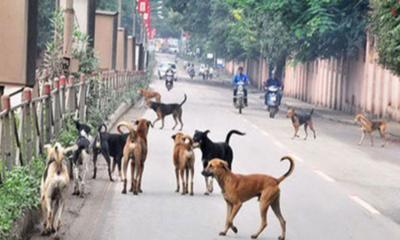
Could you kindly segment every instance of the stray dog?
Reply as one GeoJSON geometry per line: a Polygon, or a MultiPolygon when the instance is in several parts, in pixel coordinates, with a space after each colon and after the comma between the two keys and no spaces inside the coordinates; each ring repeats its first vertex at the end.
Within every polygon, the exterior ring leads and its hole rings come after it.
{"type": "Polygon", "coordinates": [[[133,125],[127,122],[119,122],[117,128],[120,133],[122,133],[121,127],[125,127],[129,130],[128,137],[126,140],[125,145],[123,150],[122,163],[122,178],[123,184],[122,193],[126,195],[126,186],[128,181],[127,177],[128,165],[130,159],[131,161],[131,188],[134,195],[137,195],[139,191],[139,184],[138,184],[142,170],[143,170],[142,165],[142,161],[143,150],[137,145],[142,145],[136,141],[138,140],[137,133],[133,125]]]}
{"type": "Polygon", "coordinates": [[[187,98],[186,93],[184,96],[184,100],[179,104],[169,104],[161,103],[150,101],[149,106],[149,107],[155,111],[157,115],[157,119],[155,120],[154,120],[153,124],[154,126],[156,122],[160,120],[162,121],[162,125],[159,129],[163,129],[164,125],[164,120],[165,116],[172,114],[174,119],[175,123],[174,127],[172,129],[174,130],[178,124],[178,119],[181,125],[180,129],[181,131],[183,127],[182,116],[182,105],[186,102],[187,98]]]}
{"type": "Polygon", "coordinates": [[[361,145],[365,138],[366,133],[370,136],[371,146],[373,146],[374,145],[372,133],[374,131],[379,131],[380,135],[383,140],[382,147],[385,147],[387,140],[387,123],[383,120],[370,120],[365,116],[362,114],[357,114],[354,120],[356,122],[359,124],[362,132],[361,138],[358,144],[361,145]]]}
{"type": "Polygon", "coordinates": [[[64,162],[64,154],[70,150],[64,150],[60,144],[58,142],[53,146],[47,145],[44,147],[47,151],[47,162],[41,183],[41,207],[44,220],[42,235],[48,235],[52,233],[57,233],[61,225],[61,220],[67,189],[70,179],[68,172],[68,169],[64,162]]]}
{"type": "Polygon", "coordinates": [[[161,96],[158,92],[147,89],[139,88],[137,91],[137,93],[142,95],[144,98],[147,105],[149,105],[151,99],[154,98],[155,98],[156,102],[160,103],[161,101],[161,96]]]}
{"type": "Polygon", "coordinates": [[[214,159],[210,161],[205,171],[206,176],[214,176],[222,189],[222,192],[228,208],[225,229],[218,235],[225,236],[228,230],[231,229],[235,233],[239,232],[233,223],[233,220],[243,203],[254,197],[258,197],[260,206],[261,224],[257,232],[250,237],[254,239],[257,238],[267,225],[267,211],[270,205],[271,206],[280,223],[282,232],[278,240],[284,240],[286,233],[286,223],[281,213],[280,204],[280,193],[279,184],[293,172],[294,166],[294,160],[290,157],[286,156],[280,159],[282,160],[289,160],[290,164],[289,170],[282,177],[276,178],[262,174],[242,175],[232,173],[225,161],[218,159],[214,159]]]}
{"type": "Polygon", "coordinates": [[[98,155],[101,154],[103,155],[107,163],[108,168],[108,172],[110,181],[113,181],[112,174],[114,171],[116,165],[118,166],[119,174],[121,176],[121,161],[123,154],[123,149],[127,140],[128,134],[118,134],[108,133],[105,124],[102,124],[98,129],[98,133],[95,139],[93,147],[93,162],[94,168],[93,179],[95,179],[97,174],[97,169],[96,164],[98,155]],[[110,166],[111,162],[111,158],[109,157],[113,157],[113,163],[112,172],[110,166]],[[104,131],[101,130],[104,128],[104,131]]]}
{"type": "MultiPolygon", "coordinates": [[[[233,153],[232,149],[229,145],[229,141],[232,134],[245,135],[245,133],[240,132],[236,130],[232,130],[227,134],[225,142],[218,142],[216,143],[210,140],[207,135],[211,131],[207,130],[204,132],[196,130],[193,137],[194,144],[199,147],[202,153],[203,170],[207,168],[208,163],[211,159],[218,158],[222,159],[227,162],[229,169],[231,169],[233,157],[233,153]]],[[[213,192],[213,179],[211,178],[209,182],[209,176],[205,176],[206,190],[205,194],[207,195],[213,192]]]]}
{"type": "Polygon", "coordinates": [[[301,125],[304,125],[305,136],[304,140],[306,140],[308,136],[307,128],[310,127],[310,128],[313,133],[314,139],[316,138],[316,132],[313,125],[312,116],[314,112],[313,108],[309,114],[297,114],[293,108],[289,108],[287,114],[287,118],[291,118],[292,124],[294,128],[294,136],[291,138],[293,139],[297,137],[301,137],[298,134],[299,129],[301,125]]]}
{"type": "Polygon", "coordinates": [[[180,132],[172,136],[172,140],[173,138],[175,144],[173,152],[173,160],[175,168],[176,179],[177,187],[176,191],[178,194],[180,190],[179,175],[181,179],[182,185],[182,196],[189,193],[188,181],[189,183],[189,171],[191,176],[190,185],[190,194],[192,197],[194,193],[193,190],[194,167],[195,159],[195,155],[193,149],[193,141],[191,137],[184,134],[180,132]],[[186,175],[186,181],[185,178],[185,173],[186,175]]]}
{"type": "Polygon", "coordinates": [[[76,141],[75,146],[76,148],[73,154],[71,159],[72,171],[73,180],[74,186],[73,195],[78,195],[83,198],[84,194],[84,190],[86,177],[89,167],[90,156],[89,154],[90,142],[87,136],[81,135],[76,141]]]}
{"type": "MultiPolygon", "coordinates": [[[[137,183],[137,192],[141,193],[143,192],[141,186],[143,173],[144,171],[145,163],[147,156],[148,149],[147,138],[148,132],[150,127],[153,127],[152,123],[146,119],[140,119],[135,121],[137,137],[136,141],[137,143],[137,148],[141,148],[136,152],[140,153],[141,161],[141,169],[137,183]]],[[[131,187],[131,191],[132,193],[134,189],[133,183],[131,187]]],[[[131,174],[133,169],[131,164],[131,174]]]]}

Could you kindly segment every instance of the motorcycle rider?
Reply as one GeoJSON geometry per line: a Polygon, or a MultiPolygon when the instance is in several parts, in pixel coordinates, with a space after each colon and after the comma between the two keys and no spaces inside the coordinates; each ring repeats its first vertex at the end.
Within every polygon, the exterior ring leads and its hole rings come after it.
{"type": "MultiPolygon", "coordinates": [[[[283,86],[282,81],[279,80],[275,73],[267,79],[264,83],[264,88],[267,92],[268,91],[268,87],[273,86],[275,86],[279,88],[279,90],[277,94],[278,96],[278,103],[280,106],[283,94],[283,86]]],[[[266,98],[265,101],[267,101],[266,98]]]]}
{"type": "Polygon", "coordinates": [[[243,73],[243,67],[239,65],[237,74],[233,77],[232,83],[234,88],[233,91],[233,96],[234,94],[233,101],[236,106],[236,99],[238,87],[239,82],[243,82],[244,86],[244,105],[246,106],[248,105],[247,96],[247,87],[249,83],[249,80],[246,74],[243,73]]]}

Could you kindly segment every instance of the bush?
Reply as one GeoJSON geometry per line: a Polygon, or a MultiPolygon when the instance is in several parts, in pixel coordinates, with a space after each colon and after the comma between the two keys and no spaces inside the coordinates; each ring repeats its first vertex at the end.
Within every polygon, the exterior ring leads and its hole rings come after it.
{"type": "Polygon", "coordinates": [[[33,159],[29,165],[21,167],[17,167],[6,174],[6,178],[0,188],[0,239],[11,239],[9,235],[13,225],[13,223],[22,213],[23,209],[30,209],[39,207],[40,195],[40,187],[41,177],[45,167],[45,160],[41,157],[33,159]]]}

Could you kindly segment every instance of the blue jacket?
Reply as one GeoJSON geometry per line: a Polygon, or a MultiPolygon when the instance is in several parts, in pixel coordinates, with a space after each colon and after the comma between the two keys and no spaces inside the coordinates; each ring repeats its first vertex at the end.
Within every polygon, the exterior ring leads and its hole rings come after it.
{"type": "Polygon", "coordinates": [[[232,82],[232,83],[235,87],[239,82],[244,82],[244,85],[248,85],[249,84],[249,80],[246,74],[237,74],[233,77],[232,82]]]}

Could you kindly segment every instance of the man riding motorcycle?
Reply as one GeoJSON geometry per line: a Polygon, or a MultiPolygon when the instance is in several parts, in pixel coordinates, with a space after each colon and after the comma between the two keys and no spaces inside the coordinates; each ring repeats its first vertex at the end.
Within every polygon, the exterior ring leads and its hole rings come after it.
{"type": "Polygon", "coordinates": [[[243,88],[244,94],[244,105],[246,106],[248,105],[247,96],[247,87],[249,83],[249,80],[246,74],[243,73],[243,67],[239,66],[241,67],[238,67],[238,72],[233,78],[232,83],[234,88],[233,91],[233,96],[234,94],[233,101],[236,106],[236,99],[238,87],[238,86],[241,81],[244,85],[244,90],[243,88]]]}
{"type": "MultiPolygon", "coordinates": [[[[283,94],[283,85],[281,81],[274,75],[275,76],[271,77],[264,82],[264,87],[265,91],[268,91],[268,88],[272,86],[279,88],[279,90],[277,94],[278,96],[278,105],[282,104],[281,103],[282,98],[283,94]]],[[[265,102],[267,102],[267,99],[265,99],[265,102]]]]}

